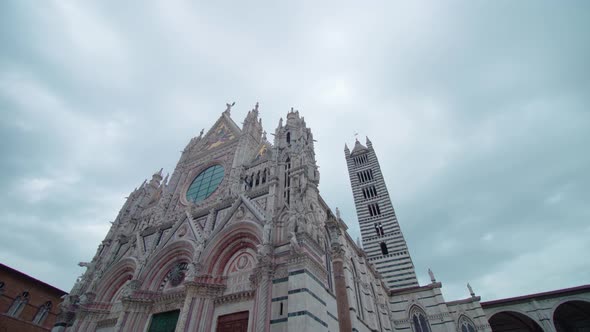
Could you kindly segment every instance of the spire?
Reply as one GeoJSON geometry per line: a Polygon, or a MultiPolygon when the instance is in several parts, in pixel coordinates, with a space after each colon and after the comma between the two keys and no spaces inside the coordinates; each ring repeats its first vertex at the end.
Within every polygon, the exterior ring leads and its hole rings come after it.
{"type": "Polygon", "coordinates": [[[154,173],[150,182],[151,183],[155,183],[155,182],[159,183],[162,180],[163,176],[162,177],[163,168],[160,169],[160,170],[154,173]]]}
{"type": "Polygon", "coordinates": [[[359,142],[358,137],[355,141],[355,144],[351,154],[353,154],[358,153],[362,151],[367,150],[367,147],[366,147],[359,142]]]}

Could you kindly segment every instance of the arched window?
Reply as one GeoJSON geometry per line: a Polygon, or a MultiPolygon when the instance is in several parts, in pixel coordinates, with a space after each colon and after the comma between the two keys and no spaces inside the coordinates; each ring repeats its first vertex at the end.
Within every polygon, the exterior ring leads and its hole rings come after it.
{"type": "Polygon", "coordinates": [[[381,313],[379,309],[378,300],[376,296],[376,293],[374,288],[373,283],[370,284],[371,288],[372,296],[374,302],[375,310],[375,314],[379,325],[380,331],[383,331],[383,326],[381,320],[381,316],[380,318],[381,313]]]}
{"type": "Polygon", "coordinates": [[[286,136],[286,140],[287,144],[290,144],[291,138],[290,132],[287,132],[286,136]]]}
{"type": "Polygon", "coordinates": [[[381,241],[380,246],[382,253],[382,255],[387,255],[388,253],[388,249],[386,244],[384,243],[386,242],[382,242],[381,241]]]}
{"type": "Polygon", "coordinates": [[[52,307],[52,302],[48,300],[45,304],[40,307],[38,311],[33,320],[34,325],[35,324],[42,325],[45,319],[50,311],[52,307]]]}
{"type": "MultiPolygon", "coordinates": [[[[329,289],[332,293],[334,291],[333,286],[332,264],[332,260],[328,243],[331,243],[326,235],[324,245],[325,243],[325,253],[326,251],[325,257],[326,261],[327,273],[328,283],[329,289]]],[[[310,209],[314,210],[313,209],[313,208],[310,204],[310,209]]]]}
{"type": "Polygon", "coordinates": [[[160,284],[158,291],[162,291],[168,288],[174,287],[178,287],[184,280],[188,270],[188,262],[179,262],[172,267],[167,274],[160,284]]]}
{"type": "Polygon", "coordinates": [[[359,275],[358,275],[356,267],[352,258],[351,257],[351,261],[353,276],[353,282],[355,290],[355,296],[357,303],[357,308],[359,317],[364,320],[364,309],[363,307],[361,293],[359,281],[359,275]]]}
{"type": "Polygon", "coordinates": [[[474,332],[476,331],[474,323],[467,316],[463,315],[462,314],[458,321],[458,324],[460,332],[474,332]]]}
{"type": "Polygon", "coordinates": [[[12,304],[7,313],[10,316],[14,317],[18,317],[28,302],[29,298],[29,292],[25,291],[20,295],[16,297],[12,304]]]}
{"type": "Polygon", "coordinates": [[[423,310],[416,306],[414,306],[410,311],[410,318],[412,326],[414,332],[431,332],[430,328],[426,315],[423,310]]]}

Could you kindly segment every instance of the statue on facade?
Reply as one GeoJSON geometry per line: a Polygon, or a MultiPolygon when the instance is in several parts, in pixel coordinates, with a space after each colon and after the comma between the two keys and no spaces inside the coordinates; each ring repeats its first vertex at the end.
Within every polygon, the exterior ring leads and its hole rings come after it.
{"type": "Polygon", "coordinates": [[[190,281],[196,277],[198,272],[197,263],[193,262],[191,262],[187,264],[187,269],[185,274],[185,278],[186,280],[190,281]]]}
{"type": "Polygon", "coordinates": [[[301,250],[301,248],[298,242],[295,232],[291,232],[290,235],[291,235],[290,242],[290,247],[291,251],[295,253],[299,253],[301,250]]]}
{"type": "Polygon", "coordinates": [[[430,268],[428,269],[428,273],[430,277],[432,283],[435,283],[436,281],[434,274],[430,268]]]}
{"type": "Polygon", "coordinates": [[[230,103],[232,104],[226,103],[226,107],[227,107],[225,111],[224,112],[225,114],[230,115],[231,109],[235,104],[235,100],[234,102],[230,103]]]}
{"type": "Polygon", "coordinates": [[[471,296],[474,297],[475,297],[475,294],[470,284],[468,283],[467,282],[467,287],[469,291],[471,296]]]}
{"type": "Polygon", "coordinates": [[[130,280],[129,280],[124,284],[123,289],[121,295],[122,298],[127,298],[131,296],[136,289],[138,289],[139,285],[139,281],[137,280],[132,279],[130,280]]]}
{"type": "Polygon", "coordinates": [[[271,243],[272,230],[272,226],[270,221],[269,221],[267,222],[266,222],[263,228],[263,244],[267,245],[271,243]]]}

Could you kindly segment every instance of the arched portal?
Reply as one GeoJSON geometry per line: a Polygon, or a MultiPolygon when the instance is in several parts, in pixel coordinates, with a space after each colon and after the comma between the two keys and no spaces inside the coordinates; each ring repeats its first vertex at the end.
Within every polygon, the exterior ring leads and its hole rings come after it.
{"type": "Polygon", "coordinates": [[[495,314],[489,319],[490,326],[494,332],[502,332],[506,331],[515,332],[543,332],[543,330],[534,320],[527,316],[523,314],[513,311],[503,311],[495,314]]]}
{"type": "Polygon", "coordinates": [[[565,302],[559,305],[554,312],[553,317],[553,321],[557,332],[590,331],[590,302],[576,300],[565,302]]]}

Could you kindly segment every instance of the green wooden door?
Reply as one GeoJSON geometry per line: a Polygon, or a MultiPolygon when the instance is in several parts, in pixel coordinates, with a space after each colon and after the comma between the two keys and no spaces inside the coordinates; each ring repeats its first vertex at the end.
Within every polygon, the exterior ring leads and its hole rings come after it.
{"type": "Polygon", "coordinates": [[[174,332],[179,316],[180,310],[175,310],[173,311],[166,312],[155,314],[153,316],[150,325],[149,332],[174,332]]]}

